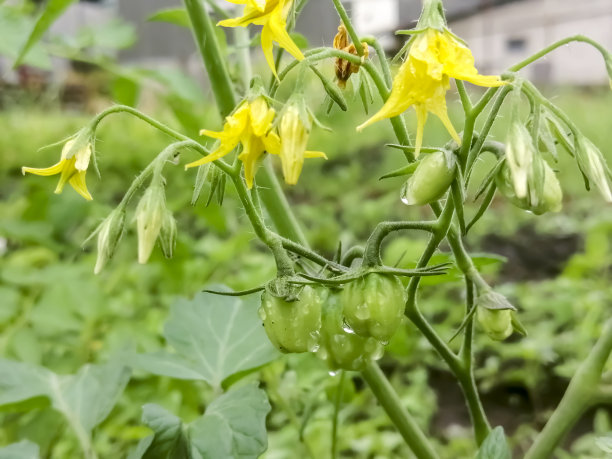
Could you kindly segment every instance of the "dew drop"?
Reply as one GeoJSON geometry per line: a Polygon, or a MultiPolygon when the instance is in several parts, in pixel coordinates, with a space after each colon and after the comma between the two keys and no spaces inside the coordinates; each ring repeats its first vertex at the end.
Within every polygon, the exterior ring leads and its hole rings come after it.
{"type": "Polygon", "coordinates": [[[262,307],[261,306],[258,310],[258,314],[261,320],[266,320],[267,316],[267,314],[264,308],[262,307]]]}
{"type": "Polygon", "coordinates": [[[334,371],[330,370],[328,373],[329,375],[333,377],[337,375],[338,373],[338,371],[334,371]]]}
{"type": "Polygon", "coordinates": [[[345,333],[346,332],[348,334],[355,334],[355,332],[346,321],[345,319],[343,322],[343,327],[342,327],[345,333]]]}

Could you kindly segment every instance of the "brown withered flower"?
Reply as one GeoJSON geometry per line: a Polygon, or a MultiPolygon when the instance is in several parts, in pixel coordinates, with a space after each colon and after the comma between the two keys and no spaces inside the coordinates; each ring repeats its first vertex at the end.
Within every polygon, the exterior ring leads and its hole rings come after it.
{"type": "MultiPolygon", "coordinates": [[[[347,81],[353,73],[357,73],[361,65],[352,63],[340,58],[336,58],[335,67],[335,71],[337,79],[337,83],[340,88],[344,89],[347,81]]],[[[358,54],[354,44],[349,42],[348,33],[346,27],[341,23],[338,27],[338,32],[334,38],[333,46],[335,48],[357,56],[358,54]]],[[[363,59],[367,59],[369,55],[368,45],[366,43],[362,42],[364,53],[362,57],[363,59]]]]}

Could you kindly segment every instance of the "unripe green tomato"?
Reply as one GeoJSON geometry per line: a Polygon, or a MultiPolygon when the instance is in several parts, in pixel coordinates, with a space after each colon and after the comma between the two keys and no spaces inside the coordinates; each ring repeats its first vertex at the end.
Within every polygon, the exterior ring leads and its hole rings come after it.
{"type": "Polygon", "coordinates": [[[373,338],[365,338],[354,333],[344,322],[340,295],[331,291],[323,307],[322,314],[322,323],[320,333],[320,346],[316,353],[319,358],[327,362],[328,366],[333,370],[341,369],[358,371],[363,369],[370,361],[379,359],[384,354],[384,346],[373,338]]]}
{"type": "Polygon", "coordinates": [[[489,309],[482,307],[478,307],[477,312],[477,320],[487,335],[493,340],[502,341],[509,337],[513,333],[512,318],[512,310],[508,309],[489,309]]]}
{"type": "Polygon", "coordinates": [[[406,292],[400,280],[396,276],[374,273],[370,273],[347,284],[341,294],[341,299],[346,322],[359,336],[372,337],[377,340],[387,342],[395,334],[402,320],[406,301],[406,292]]]}
{"type": "Polygon", "coordinates": [[[423,205],[431,203],[441,198],[450,186],[454,178],[456,170],[456,161],[453,154],[446,152],[439,151],[428,154],[421,160],[413,174],[402,187],[401,194],[401,199],[404,204],[411,205],[423,205]]]}
{"type": "Polygon", "coordinates": [[[547,163],[543,160],[544,182],[541,193],[537,198],[535,203],[529,198],[529,194],[524,198],[517,197],[513,187],[509,167],[503,166],[496,176],[496,184],[501,193],[516,206],[522,209],[530,211],[537,215],[543,214],[547,212],[559,212],[562,207],[563,193],[559,182],[554,172],[547,163]]]}
{"type": "Polygon", "coordinates": [[[260,317],[263,321],[264,328],[271,342],[281,351],[285,353],[298,353],[312,351],[317,348],[319,340],[319,331],[321,327],[321,308],[324,300],[319,290],[305,285],[299,294],[298,300],[289,302],[280,297],[276,297],[264,291],[259,312],[260,317]]]}

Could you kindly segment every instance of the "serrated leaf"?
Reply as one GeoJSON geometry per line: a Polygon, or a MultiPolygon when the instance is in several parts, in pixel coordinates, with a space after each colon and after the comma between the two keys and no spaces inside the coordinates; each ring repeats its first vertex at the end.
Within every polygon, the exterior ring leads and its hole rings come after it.
{"type": "Polygon", "coordinates": [[[189,28],[191,24],[187,11],[183,8],[169,8],[165,9],[159,10],[147,18],[148,21],[155,22],[165,22],[173,24],[179,26],[189,28]]]}
{"type": "Polygon", "coordinates": [[[192,423],[189,427],[189,434],[193,445],[203,458],[228,458],[255,459],[267,449],[267,440],[265,422],[270,406],[265,392],[255,385],[251,384],[241,388],[229,391],[212,402],[207,408],[204,416],[192,423]]]}
{"type": "Polygon", "coordinates": [[[475,459],[511,459],[512,455],[506,440],[503,427],[498,426],[492,430],[482,444],[475,459]]]}
{"type": "Polygon", "coordinates": [[[179,299],[172,307],[170,317],[164,326],[164,335],[169,344],[176,350],[178,354],[160,353],[129,356],[127,360],[131,366],[157,374],[186,379],[204,380],[216,388],[221,388],[224,380],[233,374],[258,367],[278,357],[278,352],[270,343],[264,331],[257,313],[258,296],[245,298],[229,297],[200,292],[193,300],[179,299]]]}
{"type": "Polygon", "coordinates": [[[39,447],[37,444],[27,440],[23,440],[19,442],[11,444],[5,447],[0,449],[0,459],[38,459],[40,456],[39,447]]]}
{"type": "Polygon", "coordinates": [[[74,430],[88,436],[92,430],[107,417],[128,382],[129,372],[125,367],[112,363],[101,365],[84,365],[76,375],[58,375],[44,368],[24,363],[1,359],[0,364],[0,407],[24,408],[24,402],[46,398],[50,401],[52,407],[63,415],[74,430]]]}
{"type": "Polygon", "coordinates": [[[38,17],[26,41],[20,50],[16,60],[15,59],[14,67],[19,66],[32,47],[41,39],[43,35],[49,28],[75,0],[49,0],[43,8],[42,12],[38,17]]]}

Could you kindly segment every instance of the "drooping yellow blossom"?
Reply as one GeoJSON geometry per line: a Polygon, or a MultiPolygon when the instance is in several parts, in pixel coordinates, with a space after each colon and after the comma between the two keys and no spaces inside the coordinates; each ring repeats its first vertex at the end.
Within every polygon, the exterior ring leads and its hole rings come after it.
{"type": "Polygon", "coordinates": [[[286,29],[286,19],[292,4],[292,0],[227,0],[232,3],[245,4],[245,8],[241,17],[219,21],[218,25],[225,27],[236,27],[240,26],[245,27],[250,24],[260,25],[263,26],[261,32],[261,45],[266,60],[274,75],[277,75],[273,55],[273,41],[277,42],[279,46],[283,48],[298,60],[303,60],[304,56],[298,47],[292,39],[286,29]]]}
{"type": "Polygon", "coordinates": [[[292,185],[296,184],[301,173],[305,158],[328,158],[323,152],[306,150],[310,129],[310,122],[305,123],[298,107],[289,105],[283,114],[280,122],[279,129],[280,137],[281,141],[280,156],[284,178],[286,183],[292,185]]]}
{"type": "Polygon", "coordinates": [[[244,174],[248,187],[252,188],[257,161],[263,155],[264,151],[274,154],[280,154],[280,140],[277,134],[271,131],[272,124],[275,114],[274,109],[268,107],[266,100],[262,97],[257,97],[253,102],[245,102],[231,115],[226,118],[222,131],[201,130],[199,134],[220,140],[219,146],[209,155],[186,165],[185,169],[195,167],[221,158],[230,152],[241,142],[243,148],[239,158],[244,163],[244,174]]]}
{"type": "Polygon", "coordinates": [[[460,139],[448,116],[445,95],[450,86],[449,79],[453,78],[467,81],[480,86],[494,87],[506,84],[497,76],[480,75],[474,66],[474,59],[470,49],[460,42],[446,29],[429,28],[415,36],[406,58],[394,80],[390,96],[379,112],[356,129],[361,130],[372,123],[399,115],[414,104],[417,116],[417,131],[415,143],[417,157],[422,144],[424,126],[429,112],[438,116],[454,140],[460,143],[460,139]]]}
{"type": "Polygon", "coordinates": [[[29,173],[42,176],[48,176],[61,174],[55,193],[61,193],[68,182],[81,196],[88,200],[92,200],[92,197],[87,189],[85,178],[92,151],[90,142],[80,147],[70,158],[66,157],[70,154],[76,139],[72,139],[66,142],[62,150],[60,161],[51,167],[45,168],[40,168],[22,167],[22,174],[29,173]]]}

